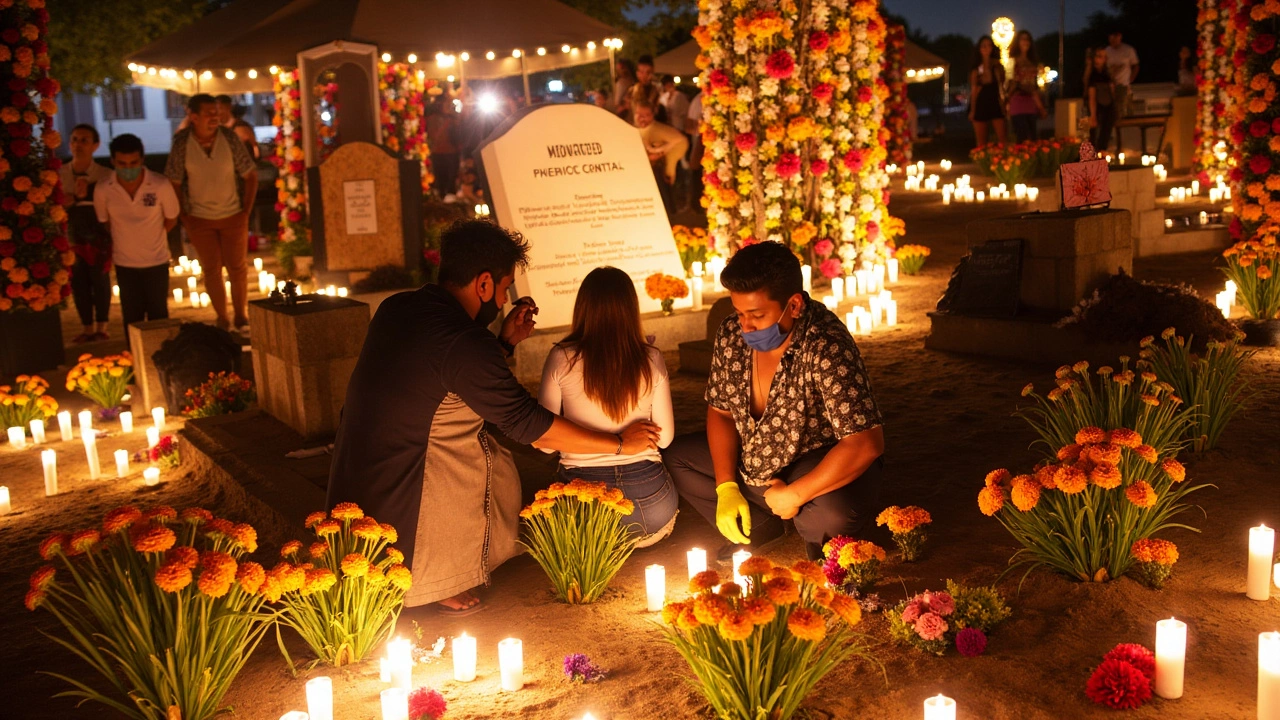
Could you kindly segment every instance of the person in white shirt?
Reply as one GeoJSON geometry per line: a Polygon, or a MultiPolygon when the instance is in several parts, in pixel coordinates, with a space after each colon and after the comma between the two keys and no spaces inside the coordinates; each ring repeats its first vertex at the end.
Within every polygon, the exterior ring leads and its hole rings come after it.
{"type": "Polygon", "coordinates": [[[654,170],[666,211],[670,214],[675,212],[674,186],[679,162],[685,155],[689,146],[689,139],[684,133],[666,124],[655,120],[655,107],[635,100],[632,105],[634,121],[654,170]]]}
{"type": "Polygon", "coordinates": [[[1137,78],[1139,67],[1139,58],[1133,47],[1122,42],[1123,36],[1120,31],[1110,33],[1106,49],[1108,70],[1115,85],[1117,116],[1122,117],[1129,115],[1131,98],[1130,87],[1137,78]]]}
{"type": "MultiPolygon", "coordinates": [[[[589,430],[616,434],[636,421],[649,420],[660,428],[657,446],[664,449],[674,438],[674,417],[667,370],[661,351],[645,342],[641,327],[638,298],[631,277],[615,267],[599,267],[588,273],[578,290],[570,332],[549,354],[543,372],[538,401],[543,407],[589,430]]],[[[651,448],[635,454],[561,453],[558,474],[561,483],[576,479],[603,483],[621,490],[635,505],[634,512],[623,520],[639,534],[638,547],[647,547],[665,538],[673,529],[678,508],[678,496],[657,449],[651,448]]]]}
{"type": "Polygon", "coordinates": [[[59,172],[68,221],[68,233],[76,260],[71,275],[72,297],[84,331],[72,340],[73,345],[110,339],[107,331],[111,299],[110,252],[108,237],[96,220],[93,204],[93,194],[96,184],[112,176],[111,170],[95,162],[93,156],[100,144],[99,132],[93,125],[79,124],[71,131],[69,143],[72,155],[71,160],[63,164],[59,172]]]}
{"type": "Polygon", "coordinates": [[[683,132],[685,119],[688,115],[689,103],[687,96],[676,88],[674,76],[665,75],[662,82],[662,92],[658,100],[666,110],[670,125],[683,132]]]}
{"type": "Polygon", "coordinates": [[[175,190],[164,175],[147,171],[143,165],[144,149],[141,140],[130,133],[113,138],[109,146],[115,173],[98,184],[93,199],[97,220],[106,225],[112,239],[112,258],[120,291],[121,312],[126,332],[129,325],[141,321],[167,318],[169,290],[168,277],[171,258],[166,233],[177,224],[180,208],[175,190]]]}

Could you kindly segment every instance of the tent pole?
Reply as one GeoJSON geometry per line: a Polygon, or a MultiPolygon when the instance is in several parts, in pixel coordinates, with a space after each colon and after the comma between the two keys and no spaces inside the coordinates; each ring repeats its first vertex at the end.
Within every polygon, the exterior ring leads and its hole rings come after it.
{"type": "Polygon", "coordinates": [[[949,79],[950,73],[949,64],[944,71],[944,93],[943,112],[945,113],[950,101],[950,83],[949,79]]]}
{"type": "Polygon", "coordinates": [[[525,98],[527,106],[532,104],[526,60],[524,52],[522,52],[520,57],[521,71],[525,98]]]}
{"type": "Polygon", "coordinates": [[[611,91],[615,87],[617,82],[615,56],[615,50],[610,42],[610,46],[608,49],[609,69],[611,80],[611,91]]]}

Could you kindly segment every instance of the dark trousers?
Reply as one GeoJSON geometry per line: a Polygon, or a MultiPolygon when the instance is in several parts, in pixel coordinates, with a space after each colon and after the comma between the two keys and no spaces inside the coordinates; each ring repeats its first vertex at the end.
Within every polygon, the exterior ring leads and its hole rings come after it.
{"type": "Polygon", "coordinates": [[[169,295],[168,263],[144,268],[133,268],[117,266],[116,273],[120,291],[121,312],[127,338],[129,325],[146,320],[164,319],[168,317],[167,303],[169,295]]]}
{"type": "MultiPolygon", "coordinates": [[[[815,559],[821,557],[823,543],[838,535],[856,537],[868,526],[878,511],[877,505],[883,476],[883,458],[878,458],[861,476],[844,486],[820,496],[803,505],[793,520],[798,533],[805,542],[808,558],[815,559]]],[[[680,496],[710,523],[715,526],[717,499],[713,465],[706,434],[702,432],[676,437],[662,455],[680,496]]],[[[739,486],[750,507],[753,531],[771,521],[778,522],[778,518],[771,513],[764,499],[765,488],[740,482],[739,486]]],[[[832,445],[807,452],[778,473],[777,477],[787,483],[793,482],[813,470],[825,457],[832,445]]]]}
{"type": "Polygon", "coordinates": [[[460,153],[431,153],[431,169],[434,176],[433,187],[442,197],[448,194],[457,192],[460,157],[460,153]]]}
{"type": "Polygon", "coordinates": [[[1096,126],[1090,130],[1090,141],[1099,153],[1106,151],[1110,144],[1111,137],[1116,121],[1116,105],[1097,105],[1096,126]]]}
{"type": "Polygon", "coordinates": [[[1013,115],[1010,117],[1012,129],[1016,140],[1018,143],[1028,142],[1036,139],[1037,132],[1038,114],[1025,114],[1013,115]]]}
{"type": "Polygon", "coordinates": [[[82,324],[87,327],[97,322],[104,323],[108,321],[112,290],[109,271],[102,266],[91,265],[78,255],[73,267],[70,280],[74,304],[82,324]]]}

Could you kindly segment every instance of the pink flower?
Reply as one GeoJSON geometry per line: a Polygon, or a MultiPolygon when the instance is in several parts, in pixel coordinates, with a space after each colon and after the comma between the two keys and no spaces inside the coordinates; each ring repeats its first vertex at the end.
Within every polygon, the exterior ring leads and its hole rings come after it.
{"type": "Polygon", "coordinates": [[[924,613],[925,605],[918,597],[911,600],[904,609],[902,615],[902,620],[907,623],[915,623],[918,618],[924,613]]]}
{"type": "Polygon", "coordinates": [[[863,152],[855,149],[850,149],[843,157],[842,161],[846,168],[853,172],[859,172],[863,166],[864,160],[863,152]]]}
{"type": "Polygon", "coordinates": [[[915,624],[915,629],[918,635],[925,640],[935,640],[941,638],[949,628],[948,624],[941,615],[933,612],[927,612],[920,615],[915,624]]]}
{"type": "Polygon", "coordinates": [[[979,629],[970,627],[962,629],[957,633],[956,640],[956,646],[959,653],[965,657],[975,657],[982,654],[985,650],[987,643],[987,639],[984,633],[979,629]]]}
{"type": "Polygon", "coordinates": [[[817,256],[825,258],[830,256],[834,249],[834,245],[832,241],[828,239],[823,239],[814,244],[814,250],[817,256]]]}
{"type": "Polygon", "coordinates": [[[931,611],[945,617],[951,615],[955,610],[954,599],[947,592],[926,593],[925,595],[926,600],[931,611]]]}
{"type": "Polygon", "coordinates": [[[791,152],[781,153],[775,165],[775,170],[778,176],[785,179],[796,176],[801,171],[801,160],[795,153],[791,152]]]}
{"type": "Polygon", "coordinates": [[[819,83],[813,87],[811,94],[814,99],[820,102],[825,103],[831,99],[833,94],[833,87],[827,83],[819,83]]]}
{"type": "Polygon", "coordinates": [[[708,79],[708,83],[711,89],[718,89],[727,86],[729,83],[729,76],[724,70],[716,69],[709,74],[708,79]]]}
{"type": "Polygon", "coordinates": [[[787,79],[791,77],[795,69],[795,59],[789,50],[783,49],[774,52],[766,59],[766,70],[770,77],[777,79],[787,79]]]}
{"type": "Polygon", "coordinates": [[[437,720],[445,714],[447,705],[445,700],[438,691],[426,688],[419,688],[410,693],[408,700],[408,713],[410,720],[437,720]]]}
{"type": "Polygon", "coordinates": [[[821,263],[819,269],[823,276],[827,278],[833,278],[841,275],[843,269],[840,261],[834,258],[830,258],[821,263]]]}
{"type": "Polygon", "coordinates": [[[1131,709],[1139,707],[1152,697],[1151,682],[1142,672],[1129,663],[1119,659],[1109,659],[1102,662],[1095,670],[1087,682],[1086,696],[1095,703],[1105,705],[1113,709],[1131,709]]]}

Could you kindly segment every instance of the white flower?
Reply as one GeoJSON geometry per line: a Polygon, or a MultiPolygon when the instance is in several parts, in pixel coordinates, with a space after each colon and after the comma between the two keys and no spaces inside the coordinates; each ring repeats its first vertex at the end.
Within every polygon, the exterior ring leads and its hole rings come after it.
{"type": "Polygon", "coordinates": [[[870,129],[864,126],[860,126],[855,133],[855,138],[858,143],[865,144],[869,142],[871,138],[870,129]]]}
{"type": "Polygon", "coordinates": [[[827,199],[822,202],[821,206],[821,210],[824,215],[834,215],[836,211],[836,205],[834,200],[827,199]]]}
{"type": "Polygon", "coordinates": [[[740,40],[735,40],[734,45],[734,52],[738,55],[746,55],[750,49],[750,41],[746,39],[742,39],[740,40]]]}
{"type": "Polygon", "coordinates": [[[780,204],[775,202],[768,205],[765,212],[766,219],[779,219],[782,215],[782,208],[780,204]]]}
{"type": "Polygon", "coordinates": [[[716,221],[718,225],[725,226],[729,225],[731,221],[730,214],[725,210],[722,209],[716,212],[716,221]]]}
{"type": "Polygon", "coordinates": [[[842,243],[838,249],[837,253],[841,260],[848,262],[854,260],[857,256],[857,250],[852,244],[842,243]]]}
{"type": "Polygon", "coordinates": [[[824,104],[818,107],[816,114],[818,118],[826,118],[830,116],[832,112],[832,110],[829,104],[824,104]]]}
{"type": "Polygon", "coordinates": [[[871,195],[863,193],[859,198],[858,201],[860,211],[864,213],[869,213],[875,208],[875,202],[871,195]]]}
{"type": "Polygon", "coordinates": [[[772,233],[767,236],[766,240],[771,242],[782,243],[783,239],[782,235],[778,233],[772,233]]]}
{"type": "Polygon", "coordinates": [[[719,159],[724,158],[728,153],[729,149],[727,140],[721,139],[717,139],[710,146],[714,158],[719,159]]]}
{"type": "Polygon", "coordinates": [[[835,69],[840,73],[849,73],[851,68],[849,61],[843,57],[838,57],[835,62],[835,69]]]}
{"type": "Polygon", "coordinates": [[[738,101],[747,103],[751,103],[754,97],[754,93],[750,86],[743,86],[738,89],[737,96],[738,101]]]}
{"type": "Polygon", "coordinates": [[[784,102],[789,105],[798,104],[800,100],[799,96],[795,93],[790,93],[783,98],[784,102]]]}
{"type": "Polygon", "coordinates": [[[741,153],[738,159],[738,167],[750,167],[755,159],[755,153],[753,152],[747,152],[741,153]]]}
{"type": "Polygon", "coordinates": [[[754,208],[750,201],[743,201],[738,207],[740,217],[747,219],[753,216],[754,208]]]}
{"type": "Polygon", "coordinates": [[[765,196],[768,198],[778,198],[782,196],[783,190],[783,186],[780,180],[774,179],[765,185],[765,196]]]}
{"type": "Polygon", "coordinates": [[[848,195],[841,195],[838,200],[840,211],[843,213],[847,213],[851,210],[853,203],[853,198],[848,195]]]}

